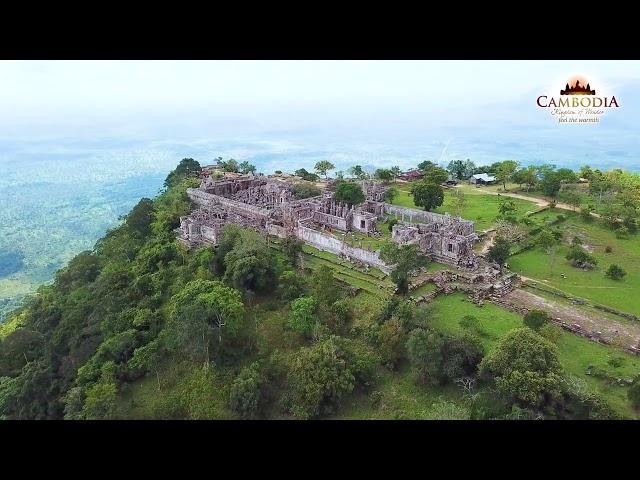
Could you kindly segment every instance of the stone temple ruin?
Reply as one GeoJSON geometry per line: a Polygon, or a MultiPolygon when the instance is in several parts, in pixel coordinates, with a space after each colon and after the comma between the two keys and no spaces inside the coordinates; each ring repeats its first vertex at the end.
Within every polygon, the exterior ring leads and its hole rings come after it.
{"type": "Polygon", "coordinates": [[[206,176],[198,188],[187,189],[187,193],[195,207],[191,214],[180,219],[180,226],[176,231],[178,240],[188,247],[200,245],[216,245],[223,226],[230,223],[279,237],[295,236],[312,246],[362,264],[376,267],[387,273],[392,269],[380,259],[379,252],[350,245],[332,233],[360,232],[369,236],[378,236],[377,220],[395,217],[397,221],[392,230],[392,240],[400,245],[416,244],[421,252],[435,261],[454,266],[462,270],[480,272],[494,281],[498,278],[497,271],[473,253],[473,245],[479,239],[474,230],[474,222],[455,217],[396,206],[383,201],[388,187],[378,182],[370,181],[359,182],[366,197],[361,205],[349,205],[334,201],[332,192],[326,191],[317,196],[300,200],[294,199],[292,183],[278,178],[250,174],[228,179],[217,180],[206,176]]]}
{"type": "Polygon", "coordinates": [[[451,264],[469,268],[477,266],[477,259],[473,251],[473,245],[478,238],[474,231],[474,223],[471,221],[448,217],[428,212],[420,212],[420,219],[424,223],[405,223],[393,225],[392,234],[392,239],[400,244],[416,244],[423,253],[432,257],[432,259],[441,263],[451,264]]]}

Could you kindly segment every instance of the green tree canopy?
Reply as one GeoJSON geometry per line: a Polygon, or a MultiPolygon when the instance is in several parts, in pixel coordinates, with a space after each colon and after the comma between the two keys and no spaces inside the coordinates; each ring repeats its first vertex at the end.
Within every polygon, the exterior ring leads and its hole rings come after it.
{"type": "Polygon", "coordinates": [[[330,336],[309,347],[304,347],[292,358],[288,374],[288,382],[290,389],[287,396],[287,403],[292,414],[296,417],[302,419],[316,418],[334,412],[344,398],[353,391],[356,386],[367,380],[370,375],[374,362],[374,357],[369,350],[359,346],[353,341],[335,336],[330,336]]]}
{"type": "Polygon", "coordinates": [[[333,199],[338,202],[343,202],[353,206],[364,202],[365,196],[360,185],[356,183],[347,181],[339,181],[334,192],[333,199]]]}
{"type": "Polygon", "coordinates": [[[511,160],[506,160],[501,162],[496,172],[496,176],[499,181],[503,183],[503,187],[506,191],[506,182],[511,180],[512,176],[516,171],[518,166],[518,162],[511,160]]]}
{"type": "Polygon", "coordinates": [[[392,170],[390,169],[377,169],[374,174],[375,178],[387,183],[394,179],[394,174],[392,170]]]}
{"type": "Polygon", "coordinates": [[[557,348],[548,341],[528,328],[519,328],[511,331],[501,339],[499,343],[482,361],[480,365],[481,373],[495,379],[497,388],[501,394],[513,401],[536,408],[540,408],[559,395],[561,388],[561,375],[562,371],[557,352],[557,348]]]}
{"type": "Polygon", "coordinates": [[[408,293],[409,281],[409,277],[428,264],[428,259],[422,255],[415,244],[398,246],[393,243],[388,243],[383,246],[380,253],[380,258],[388,264],[395,266],[392,271],[390,277],[397,287],[399,293],[404,294],[408,293]]]}
{"type": "Polygon", "coordinates": [[[269,247],[264,237],[252,230],[241,230],[236,238],[232,248],[224,255],[224,263],[225,269],[224,280],[235,287],[247,291],[263,291],[275,287],[275,268],[274,253],[269,247]]]}
{"type": "Polygon", "coordinates": [[[169,173],[164,182],[164,186],[168,188],[176,185],[186,178],[191,177],[198,177],[202,169],[198,162],[191,158],[184,158],[173,171],[169,173]]]}
{"type": "Polygon", "coordinates": [[[223,171],[233,173],[238,173],[240,169],[240,165],[238,163],[235,159],[231,158],[231,159],[224,161],[220,161],[219,163],[219,167],[223,169],[223,171]]]}
{"type": "Polygon", "coordinates": [[[240,173],[244,174],[253,173],[256,171],[256,167],[247,161],[245,160],[239,164],[238,168],[240,172],[240,173]]]}
{"type": "Polygon", "coordinates": [[[312,335],[318,319],[315,312],[316,312],[317,305],[316,300],[312,297],[299,297],[291,303],[291,310],[289,320],[289,325],[296,331],[308,337],[312,335]]]}
{"type": "Polygon", "coordinates": [[[335,166],[330,162],[326,160],[324,160],[316,163],[314,168],[318,174],[327,177],[328,171],[331,170],[335,169],[335,166]]]}
{"type": "Polygon", "coordinates": [[[488,259],[498,264],[502,270],[504,264],[508,258],[510,253],[510,248],[511,246],[509,241],[503,238],[498,238],[488,251],[487,256],[488,259]]]}
{"type": "Polygon", "coordinates": [[[419,164],[418,167],[424,175],[423,180],[429,183],[439,185],[444,182],[448,179],[448,172],[434,163],[429,161],[426,161],[419,164]]]}
{"type": "Polygon", "coordinates": [[[209,347],[211,338],[217,333],[218,344],[222,343],[224,330],[226,336],[233,337],[239,332],[244,323],[244,307],[240,292],[225,285],[221,282],[198,279],[187,283],[183,289],[172,297],[169,306],[169,315],[170,319],[169,328],[172,333],[167,335],[168,347],[185,351],[188,356],[203,358],[206,364],[210,362],[209,347]]]}
{"type": "Polygon", "coordinates": [[[348,173],[353,176],[360,180],[365,180],[368,176],[368,174],[364,171],[360,165],[356,165],[348,169],[348,173]]]}
{"type": "Polygon", "coordinates": [[[279,291],[282,298],[286,300],[292,300],[302,295],[307,287],[306,278],[292,270],[286,270],[279,275],[279,291]]]}
{"type": "Polygon", "coordinates": [[[423,207],[426,211],[430,211],[435,208],[442,205],[444,198],[444,191],[439,185],[427,180],[423,180],[416,183],[411,187],[411,192],[414,202],[418,206],[423,207]]]}
{"type": "Polygon", "coordinates": [[[439,380],[440,372],[442,367],[443,359],[441,351],[444,344],[442,336],[435,332],[432,332],[421,329],[414,329],[409,334],[406,345],[406,349],[409,361],[416,377],[422,383],[435,383],[439,380]]]}
{"type": "Polygon", "coordinates": [[[261,370],[261,366],[259,362],[255,362],[243,368],[230,386],[229,401],[231,409],[240,415],[241,417],[251,419],[257,416],[264,400],[263,386],[265,382],[264,376],[261,370]]]}
{"type": "Polygon", "coordinates": [[[447,167],[447,171],[452,175],[459,180],[470,177],[474,173],[475,169],[475,164],[468,159],[466,161],[460,160],[453,160],[449,163],[447,167]]]}
{"type": "Polygon", "coordinates": [[[551,319],[545,311],[535,309],[530,311],[524,316],[523,320],[525,325],[533,330],[538,331],[544,326],[549,323],[551,319]]]}

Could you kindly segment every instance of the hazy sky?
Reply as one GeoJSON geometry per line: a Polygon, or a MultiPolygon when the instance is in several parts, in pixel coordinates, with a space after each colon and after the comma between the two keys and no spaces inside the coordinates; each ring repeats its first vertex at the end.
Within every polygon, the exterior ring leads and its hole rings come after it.
{"type": "MultiPolygon", "coordinates": [[[[640,62],[633,61],[0,61],[0,137],[71,136],[85,130],[105,135],[142,135],[161,137],[170,131],[179,134],[242,133],[309,128],[361,126],[369,121],[378,125],[416,122],[417,127],[498,122],[517,126],[539,121],[545,114],[534,107],[535,96],[547,92],[555,93],[572,75],[579,74],[587,78],[600,95],[617,94],[627,85],[640,79],[640,62]]],[[[638,117],[637,112],[626,111],[624,115],[638,117]]]]}

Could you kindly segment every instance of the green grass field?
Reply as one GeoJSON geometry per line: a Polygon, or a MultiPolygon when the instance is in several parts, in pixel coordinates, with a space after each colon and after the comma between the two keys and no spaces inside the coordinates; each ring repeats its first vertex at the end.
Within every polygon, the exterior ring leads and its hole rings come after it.
{"type": "MultiPolygon", "coordinates": [[[[638,418],[638,412],[634,412],[626,397],[627,388],[586,374],[588,365],[594,365],[614,377],[631,379],[640,373],[640,357],[634,356],[616,348],[596,343],[562,330],[557,343],[560,360],[566,371],[584,380],[588,386],[599,392],[615,410],[626,417],[638,418]],[[606,363],[613,357],[622,358],[622,363],[617,369],[606,363]]],[[[512,329],[523,326],[522,317],[493,304],[474,305],[461,293],[447,296],[440,296],[427,306],[431,314],[430,325],[437,330],[450,333],[461,333],[464,329],[458,324],[463,315],[473,315],[479,319],[482,327],[482,340],[487,352],[494,348],[499,339],[512,329]]]]}
{"type": "MultiPolygon", "coordinates": [[[[492,227],[496,220],[499,206],[504,199],[498,196],[483,194],[483,188],[477,189],[475,187],[467,188],[467,186],[461,187],[464,194],[464,204],[459,210],[456,203],[455,189],[445,189],[445,195],[443,205],[434,210],[436,213],[458,215],[464,218],[475,222],[476,230],[481,231],[492,227]]],[[[421,208],[416,206],[410,193],[410,184],[400,184],[397,186],[399,193],[392,203],[401,206],[411,208],[421,208]]],[[[533,202],[517,199],[509,199],[514,201],[517,209],[517,215],[521,216],[527,213],[536,211],[538,207],[533,202]]]]}
{"type": "Polygon", "coordinates": [[[577,296],[627,312],[640,315],[640,304],[634,294],[640,290],[640,236],[634,234],[627,239],[617,239],[615,233],[597,221],[585,222],[579,215],[565,211],[555,210],[543,214],[551,218],[560,212],[569,218],[560,226],[564,234],[563,244],[553,258],[539,248],[526,251],[509,258],[508,263],[511,270],[577,296]],[[592,270],[584,270],[572,267],[565,257],[569,249],[569,244],[574,236],[579,236],[598,261],[597,267],[592,270]],[[622,281],[608,279],[604,273],[612,262],[621,266],[628,272],[622,281]],[[607,246],[612,248],[612,253],[604,253],[607,246]]]}

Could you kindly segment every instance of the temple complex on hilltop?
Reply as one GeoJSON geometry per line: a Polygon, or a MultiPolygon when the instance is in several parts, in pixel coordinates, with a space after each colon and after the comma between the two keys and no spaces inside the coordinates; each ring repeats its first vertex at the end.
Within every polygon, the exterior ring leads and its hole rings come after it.
{"type": "Polygon", "coordinates": [[[474,233],[474,222],[456,217],[396,206],[384,201],[387,186],[377,181],[359,181],[366,200],[357,206],[334,201],[332,192],[326,190],[318,196],[296,201],[293,194],[293,183],[280,178],[249,174],[219,179],[204,176],[199,187],[188,189],[187,193],[195,207],[191,214],[180,219],[180,226],[176,231],[178,239],[188,247],[205,244],[216,245],[223,226],[231,223],[279,237],[295,236],[312,246],[388,272],[390,268],[379,257],[379,252],[351,246],[333,233],[359,232],[371,236],[379,236],[377,221],[391,217],[398,219],[392,230],[392,240],[399,244],[416,244],[422,253],[436,261],[469,269],[477,268],[478,260],[473,251],[473,244],[479,237],[474,233]]]}

